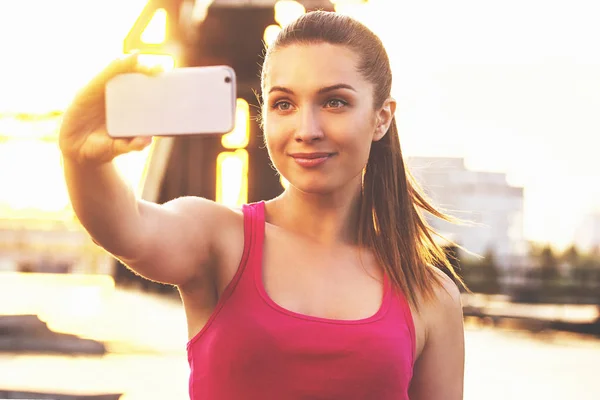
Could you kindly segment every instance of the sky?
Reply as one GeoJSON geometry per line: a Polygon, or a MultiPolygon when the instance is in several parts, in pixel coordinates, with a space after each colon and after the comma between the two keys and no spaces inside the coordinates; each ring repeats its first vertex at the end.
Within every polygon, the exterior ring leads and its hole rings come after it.
{"type": "MultiPolygon", "coordinates": [[[[524,187],[525,199],[524,229],[527,239],[564,246],[571,242],[586,214],[600,209],[600,26],[597,22],[600,8],[595,1],[573,0],[566,1],[508,0],[497,2],[466,0],[401,0],[370,0],[369,5],[356,15],[381,37],[389,53],[394,74],[393,96],[398,100],[397,119],[404,151],[407,156],[463,156],[469,169],[506,173],[510,184],[524,187]]],[[[74,1],[70,0],[26,1],[0,3],[0,42],[5,56],[17,58],[18,62],[3,63],[0,75],[0,89],[11,96],[0,96],[0,109],[29,107],[33,111],[47,109],[49,103],[66,105],[74,92],[111,59],[120,54],[122,38],[146,0],[74,1]],[[65,18],[67,12],[81,18],[65,18]]]]}
{"type": "Polygon", "coordinates": [[[0,66],[0,91],[0,111],[16,111],[43,112],[51,109],[64,108],[71,100],[75,92],[112,60],[122,54],[122,40],[142,9],[147,0],[31,0],[8,1],[0,0],[0,47],[3,57],[0,66]]]}
{"type": "Polygon", "coordinates": [[[525,235],[530,240],[553,243],[558,247],[569,245],[587,213],[600,212],[600,47],[597,42],[600,37],[600,2],[579,0],[559,1],[514,0],[488,2],[467,0],[428,1],[371,0],[370,9],[362,18],[383,40],[390,56],[394,75],[393,95],[398,101],[397,117],[403,149],[407,155],[446,156],[464,157],[468,168],[483,171],[506,172],[509,184],[524,187],[525,207],[524,223],[525,235]]]}

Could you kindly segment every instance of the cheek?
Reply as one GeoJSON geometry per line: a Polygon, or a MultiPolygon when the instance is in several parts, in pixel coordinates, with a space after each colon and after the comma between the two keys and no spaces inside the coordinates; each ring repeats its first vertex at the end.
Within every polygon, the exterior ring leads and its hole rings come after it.
{"type": "Polygon", "coordinates": [[[294,121],[287,117],[287,118],[275,115],[269,115],[265,113],[263,123],[263,135],[265,144],[270,155],[274,155],[277,156],[280,152],[284,151],[287,143],[293,135],[294,125],[294,121]]]}
{"type": "Polygon", "coordinates": [[[354,173],[358,171],[363,169],[367,165],[369,157],[371,145],[372,144],[370,140],[364,140],[364,138],[360,138],[353,142],[353,146],[348,153],[349,158],[348,162],[352,164],[352,167],[348,166],[352,171],[354,173]]]}
{"type": "Polygon", "coordinates": [[[366,115],[362,118],[354,118],[339,122],[333,125],[336,133],[336,138],[346,149],[350,156],[357,157],[356,161],[362,160],[368,158],[369,153],[373,138],[374,129],[370,121],[366,120],[367,116],[366,115]]]}
{"type": "Polygon", "coordinates": [[[263,135],[264,143],[271,161],[275,164],[280,159],[285,147],[285,141],[283,135],[271,126],[270,128],[266,128],[267,124],[263,130],[263,135]]]}

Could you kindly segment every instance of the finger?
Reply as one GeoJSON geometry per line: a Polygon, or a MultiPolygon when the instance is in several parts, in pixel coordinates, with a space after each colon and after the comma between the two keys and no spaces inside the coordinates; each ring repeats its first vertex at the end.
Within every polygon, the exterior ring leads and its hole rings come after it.
{"type": "Polygon", "coordinates": [[[142,150],[152,143],[152,137],[137,137],[133,138],[125,138],[115,139],[113,142],[113,151],[115,156],[127,153],[133,151],[138,151],[142,150]]]}
{"type": "Polygon", "coordinates": [[[106,75],[113,76],[122,73],[127,72],[131,72],[135,71],[138,65],[139,53],[137,51],[127,54],[125,54],[109,63],[104,72],[106,75]]]}
{"type": "Polygon", "coordinates": [[[130,151],[129,149],[130,145],[132,139],[128,138],[121,138],[117,139],[114,139],[112,143],[112,147],[114,155],[117,156],[124,154],[130,151]]]}
{"type": "Polygon", "coordinates": [[[120,74],[132,72],[136,71],[138,64],[138,53],[135,52],[130,54],[126,54],[119,58],[113,60],[90,82],[90,86],[94,87],[103,88],[107,81],[120,74]]]}
{"type": "Polygon", "coordinates": [[[138,151],[142,150],[151,144],[152,144],[153,138],[151,137],[136,137],[132,139],[131,140],[129,144],[130,148],[130,149],[134,151],[138,151]]]}
{"type": "Polygon", "coordinates": [[[138,64],[135,68],[136,72],[139,72],[149,76],[155,76],[159,75],[164,72],[165,72],[165,70],[162,66],[158,65],[153,66],[151,67],[140,65],[138,64]]]}

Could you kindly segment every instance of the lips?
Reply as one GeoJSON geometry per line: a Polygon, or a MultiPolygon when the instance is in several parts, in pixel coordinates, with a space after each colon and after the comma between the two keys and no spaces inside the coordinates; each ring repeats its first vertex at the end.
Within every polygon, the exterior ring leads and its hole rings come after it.
{"type": "Polygon", "coordinates": [[[334,155],[334,153],[320,152],[312,152],[310,153],[293,153],[289,155],[295,160],[295,162],[299,165],[306,168],[310,168],[315,167],[321,165],[334,155]]]}

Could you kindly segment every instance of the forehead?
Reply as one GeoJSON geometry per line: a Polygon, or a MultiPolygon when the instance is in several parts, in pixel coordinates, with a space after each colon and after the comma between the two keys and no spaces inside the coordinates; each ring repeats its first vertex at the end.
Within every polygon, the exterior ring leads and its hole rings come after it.
{"type": "Polygon", "coordinates": [[[368,87],[368,83],[358,70],[359,56],[352,50],[344,46],[325,43],[317,44],[294,44],[277,50],[270,54],[266,67],[264,79],[264,88],[268,91],[271,86],[281,86],[296,90],[313,88],[317,89],[323,87],[340,83],[350,84],[357,89],[368,87]]]}

